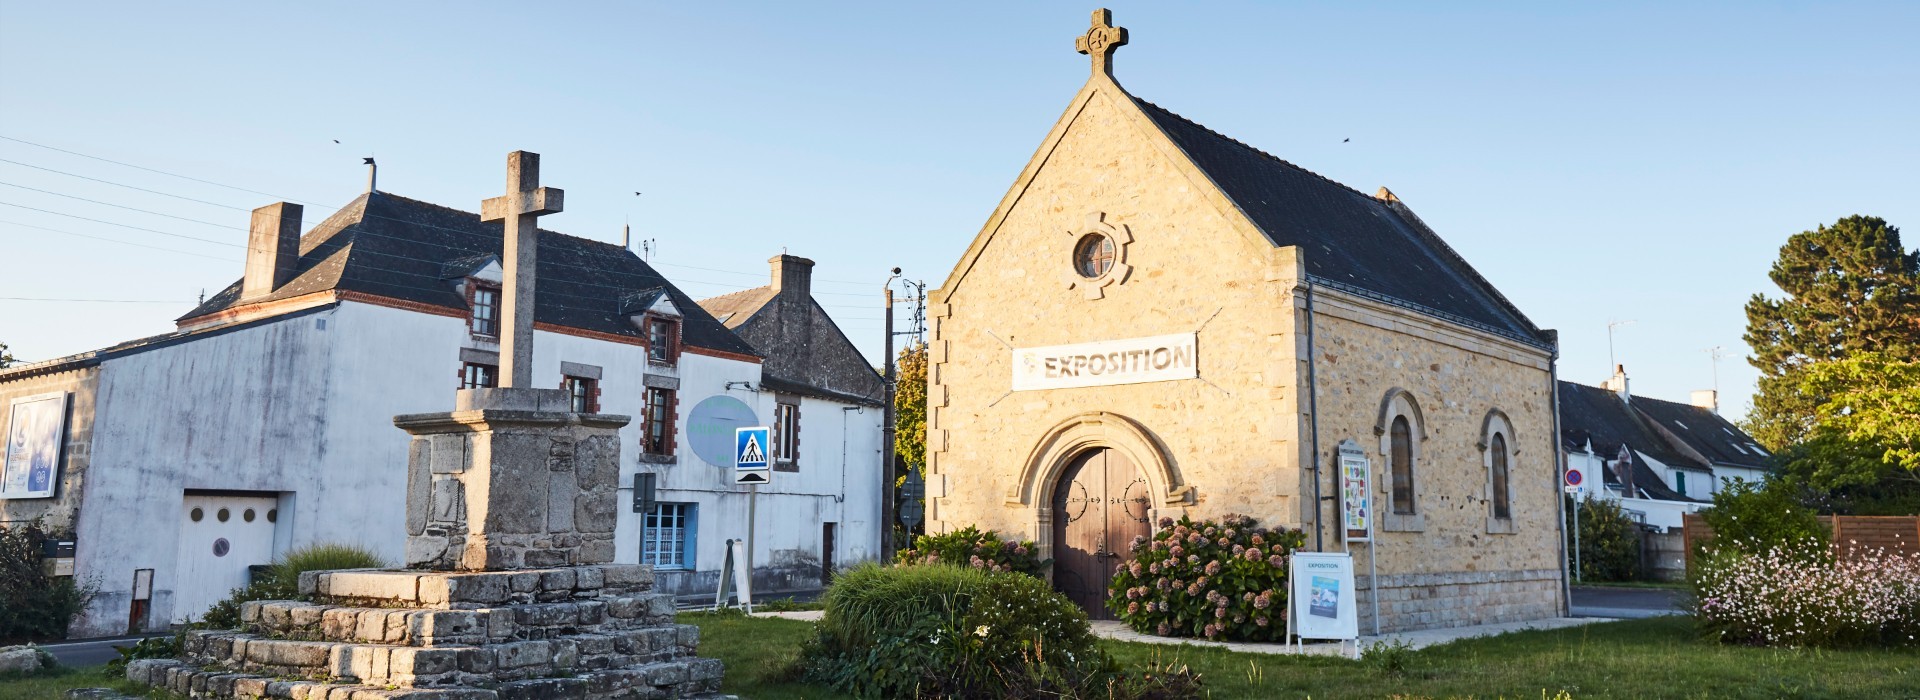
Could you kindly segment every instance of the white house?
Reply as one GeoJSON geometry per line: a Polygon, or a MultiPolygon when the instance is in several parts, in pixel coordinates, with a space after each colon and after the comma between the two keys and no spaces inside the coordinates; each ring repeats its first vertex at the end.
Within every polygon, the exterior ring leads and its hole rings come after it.
{"type": "MultiPolygon", "coordinates": [[[[37,422],[60,446],[50,492],[0,491],[0,523],[37,520],[75,536],[74,574],[100,591],[70,631],[75,636],[112,635],[193,618],[248,578],[248,569],[302,544],[337,542],[365,544],[397,564],[402,558],[407,435],[391,423],[396,414],[449,410],[456,388],[491,385],[497,376],[501,225],[467,212],[375,191],[358,198],[301,236],[300,206],[282,203],[255,211],[246,276],[179,319],[176,332],[0,372],[0,408],[36,399],[59,401],[63,420],[37,422]]],[[[630,489],[640,472],[658,475],[657,505],[644,514],[624,502],[617,531],[618,561],[656,563],[661,590],[711,595],[727,539],[747,537],[747,490],[732,483],[730,459],[704,449],[720,429],[775,422],[788,393],[770,389],[761,354],[627,249],[543,230],[539,234],[534,385],[569,389],[579,410],[633,416],[622,432],[622,487],[630,489]]],[[[758,496],[757,592],[817,588],[825,567],[873,558],[879,543],[879,412],[859,403],[857,409],[803,411],[807,441],[794,445],[801,470],[778,473],[758,496]]]]}
{"type": "Polygon", "coordinates": [[[1586,475],[1585,494],[1619,501],[1624,509],[1656,532],[1679,531],[1684,514],[1703,510],[1727,480],[1758,481],[1766,476],[1768,453],[1738,427],[1718,414],[1714,391],[1695,392],[1693,405],[1632,395],[1624,368],[1618,368],[1603,388],[1559,381],[1560,424],[1568,466],[1586,475]]]}

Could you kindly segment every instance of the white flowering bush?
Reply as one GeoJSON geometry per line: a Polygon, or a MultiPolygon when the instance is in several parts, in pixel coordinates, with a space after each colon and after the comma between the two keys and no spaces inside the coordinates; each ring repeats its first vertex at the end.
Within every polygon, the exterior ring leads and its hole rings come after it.
{"type": "Polygon", "coordinates": [[[1917,644],[1920,631],[1920,558],[1872,550],[1855,550],[1844,558],[1835,558],[1826,544],[1815,540],[1801,540],[1749,552],[1733,547],[1715,548],[1697,560],[1692,579],[1695,595],[1694,614],[1704,633],[1723,642],[1763,646],[1826,647],[1917,644]]]}

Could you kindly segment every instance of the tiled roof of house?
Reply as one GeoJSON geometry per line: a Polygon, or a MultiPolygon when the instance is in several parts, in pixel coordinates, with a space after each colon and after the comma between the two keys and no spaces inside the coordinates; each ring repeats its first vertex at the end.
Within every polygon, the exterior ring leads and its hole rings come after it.
{"type": "Polygon", "coordinates": [[[1632,405],[1645,416],[1659,422],[1687,445],[1710,459],[1714,464],[1755,469],[1767,469],[1768,456],[1751,436],[1714,411],[1693,405],[1635,396],[1631,400],[1632,405]]]}
{"type": "MultiPolygon", "coordinates": [[[[482,222],[477,214],[382,192],[372,192],[359,197],[302,236],[296,278],[268,295],[243,302],[269,301],[329,290],[343,290],[465,311],[468,304],[446,277],[451,273],[462,274],[501,254],[504,244],[502,222],[482,222]]],[[[759,354],[635,254],[623,247],[541,229],[538,234],[536,322],[637,338],[644,334],[628,320],[633,295],[650,290],[664,290],[683,314],[682,339],[686,345],[742,355],[759,354]]],[[[183,322],[243,304],[238,281],[182,317],[183,322]]]]}
{"type": "Polygon", "coordinates": [[[1276,246],[1299,246],[1304,250],[1308,274],[1318,280],[1410,305],[1430,314],[1545,348],[1552,341],[1402,204],[1366,195],[1221,134],[1153,104],[1135,99],[1145,113],[1276,246]]]}

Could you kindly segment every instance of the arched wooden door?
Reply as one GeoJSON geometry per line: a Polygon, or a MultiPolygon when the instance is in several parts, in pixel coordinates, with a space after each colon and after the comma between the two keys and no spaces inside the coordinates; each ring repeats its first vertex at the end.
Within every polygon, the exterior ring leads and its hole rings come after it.
{"type": "Polygon", "coordinates": [[[1150,533],[1150,510],[1149,485],[1131,462],[1116,450],[1098,449],[1077,456],[1064,472],[1053,496],[1053,565],[1055,586],[1096,619],[1110,619],[1114,616],[1105,608],[1109,583],[1117,568],[1130,560],[1129,550],[1133,539],[1150,533]]]}

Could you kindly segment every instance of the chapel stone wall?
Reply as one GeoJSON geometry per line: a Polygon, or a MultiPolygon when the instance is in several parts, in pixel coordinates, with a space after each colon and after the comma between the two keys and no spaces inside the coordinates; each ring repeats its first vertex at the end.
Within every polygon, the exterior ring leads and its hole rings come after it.
{"type": "Polygon", "coordinates": [[[1062,422],[1089,412],[1110,411],[1140,424],[1168,461],[1176,479],[1193,488],[1189,511],[1198,516],[1247,513],[1270,525],[1298,524],[1297,415],[1291,408],[1293,374],[1287,285],[1275,281],[1276,269],[1292,275],[1292,250],[1278,250],[1240,219],[1232,218],[1151,139],[1141,137],[1137,116],[1119,110],[1107,95],[1095,92],[1017,199],[967,272],[935,296],[930,391],[931,525],[936,531],[972,525],[1045,541],[1036,508],[1045,507],[1046,483],[1030,503],[1009,505],[1008,497],[1021,491],[1020,474],[1037,441],[1062,422]],[[1011,393],[1011,349],[1120,339],[1197,331],[1199,379],[1011,393]],[[1073,234],[1096,211],[1131,235],[1123,260],[1133,268],[1124,282],[1104,287],[1098,300],[1070,287],[1073,234]]]}
{"type": "MultiPolygon", "coordinates": [[[[1548,352],[1467,332],[1360,299],[1323,291],[1317,296],[1314,313],[1320,441],[1332,489],[1336,445],[1351,438],[1366,451],[1374,469],[1374,500],[1382,516],[1391,508],[1389,460],[1381,430],[1382,403],[1391,390],[1403,390],[1416,401],[1423,424],[1416,428],[1416,509],[1423,520],[1419,531],[1378,530],[1377,570],[1381,579],[1382,630],[1491,623],[1555,616],[1560,610],[1558,505],[1559,499],[1548,352]],[[1489,412],[1498,408],[1512,425],[1511,524],[1491,522],[1490,485],[1482,445],[1489,412]]],[[[1370,629],[1365,563],[1366,545],[1355,544],[1364,629],[1370,629]]]]}

